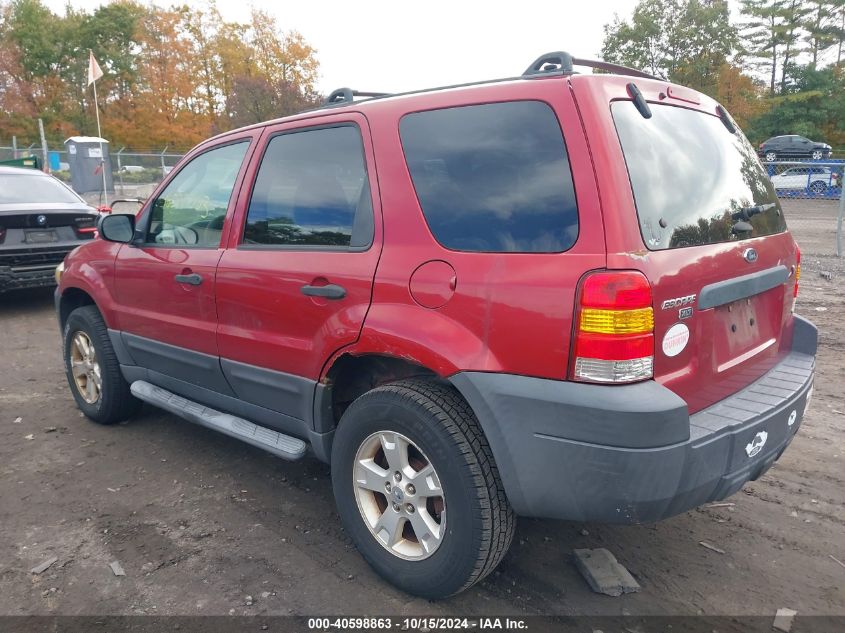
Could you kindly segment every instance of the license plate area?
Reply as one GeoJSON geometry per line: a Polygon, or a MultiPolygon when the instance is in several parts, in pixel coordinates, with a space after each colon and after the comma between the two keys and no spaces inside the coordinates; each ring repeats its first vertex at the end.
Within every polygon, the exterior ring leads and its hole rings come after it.
{"type": "Polygon", "coordinates": [[[59,241],[55,230],[27,230],[25,233],[25,243],[49,243],[59,241]]]}
{"type": "Polygon", "coordinates": [[[763,293],[714,308],[714,348],[717,371],[724,371],[757,356],[774,345],[781,330],[783,305],[782,288],[777,287],[763,293]]]}

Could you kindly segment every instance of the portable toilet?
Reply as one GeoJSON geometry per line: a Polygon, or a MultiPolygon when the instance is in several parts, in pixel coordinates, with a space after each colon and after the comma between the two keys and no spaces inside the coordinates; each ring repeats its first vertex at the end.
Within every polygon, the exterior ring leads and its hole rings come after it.
{"type": "Polygon", "coordinates": [[[75,136],[68,138],[65,142],[71,178],[71,186],[78,193],[103,192],[103,181],[102,170],[105,169],[105,181],[108,192],[114,192],[112,168],[109,152],[109,141],[98,137],[75,136]]]}

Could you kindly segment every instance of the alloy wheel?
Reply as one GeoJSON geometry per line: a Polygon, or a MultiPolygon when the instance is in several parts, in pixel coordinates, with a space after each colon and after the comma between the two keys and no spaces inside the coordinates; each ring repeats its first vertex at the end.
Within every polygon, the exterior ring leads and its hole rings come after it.
{"type": "Polygon", "coordinates": [[[366,438],[357,451],[353,466],[353,485],[357,504],[365,523],[376,540],[386,549],[397,557],[407,560],[423,560],[432,555],[442,543],[445,532],[446,510],[445,497],[436,471],[432,463],[415,443],[402,434],[389,431],[379,431],[366,438]]]}
{"type": "Polygon", "coordinates": [[[102,387],[101,370],[96,355],[96,350],[90,338],[85,332],[78,331],[73,335],[69,352],[69,362],[74,383],[81,397],[89,404],[95,404],[100,398],[102,387]]]}

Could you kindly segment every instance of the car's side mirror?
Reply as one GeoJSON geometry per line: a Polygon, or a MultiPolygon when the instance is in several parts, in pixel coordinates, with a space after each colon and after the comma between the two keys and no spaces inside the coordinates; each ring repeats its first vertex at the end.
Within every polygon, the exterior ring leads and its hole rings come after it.
{"type": "Polygon", "coordinates": [[[101,237],[105,240],[120,243],[128,243],[133,240],[135,231],[135,217],[130,215],[119,214],[113,215],[102,215],[98,222],[98,230],[101,237]]]}

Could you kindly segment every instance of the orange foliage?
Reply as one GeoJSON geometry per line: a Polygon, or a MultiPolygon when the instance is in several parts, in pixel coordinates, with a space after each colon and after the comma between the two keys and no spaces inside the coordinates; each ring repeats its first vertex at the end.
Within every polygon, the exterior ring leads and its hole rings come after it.
{"type": "Polygon", "coordinates": [[[741,128],[746,129],[750,121],[763,113],[770,107],[765,98],[764,90],[747,75],[743,74],[739,68],[725,62],[719,69],[715,98],[729,111],[741,128]]]}
{"type": "Polygon", "coordinates": [[[96,134],[93,90],[86,83],[87,47],[92,48],[105,74],[97,83],[102,134],[115,145],[139,149],[169,147],[184,151],[204,138],[239,124],[252,123],[250,112],[235,100],[233,87],[246,82],[258,82],[271,97],[269,103],[281,105],[276,117],[309,104],[314,96],[318,65],[315,52],[298,32],[281,32],[273,15],[255,10],[248,24],[225,22],[212,0],[201,6],[164,8],[131,0],[117,0],[88,13],[71,10],[64,16],[53,15],[40,0],[0,1],[0,145],[16,134],[21,144],[37,140],[37,118],[42,117],[53,146],[74,134],[96,134]],[[52,48],[23,46],[21,40],[46,31],[56,31],[55,39],[64,41],[52,48]]]}

